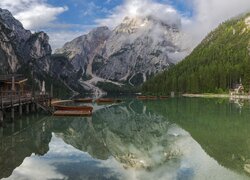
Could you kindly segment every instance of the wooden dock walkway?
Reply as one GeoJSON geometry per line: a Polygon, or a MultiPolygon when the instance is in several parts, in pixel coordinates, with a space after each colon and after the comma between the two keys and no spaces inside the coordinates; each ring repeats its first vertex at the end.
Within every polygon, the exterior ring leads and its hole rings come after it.
{"type": "Polygon", "coordinates": [[[11,119],[13,120],[15,116],[15,112],[18,112],[20,117],[22,115],[24,110],[25,110],[27,114],[30,112],[34,112],[39,108],[40,108],[47,112],[51,114],[53,113],[53,111],[51,107],[51,97],[47,94],[42,94],[44,95],[37,94],[32,96],[30,92],[24,93],[22,93],[9,91],[7,92],[0,92],[0,124],[3,123],[6,112],[10,111],[11,115],[11,119]]]}
{"type": "Polygon", "coordinates": [[[22,75],[20,74],[8,74],[6,75],[0,75],[0,125],[3,124],[4,118],[6,116],[7,112],[11,114],[11,120],[14,120],[15,112],[19,112],[19,116],[23,115],[23,110],[25,110],[27,114],[30,112],[34,112],[39,108],[40,108],[52,114],[51,101],[53,94],[53,85],[51,85],[51,89],[50,94],[46,93],[45,86],[45,81],[42,81],[42,85],[41,90],[38,91],[40,92],[36,92],[34,88],[34,84],[32,82],[32,87],[27,84],[28,79],[22,75]]]}

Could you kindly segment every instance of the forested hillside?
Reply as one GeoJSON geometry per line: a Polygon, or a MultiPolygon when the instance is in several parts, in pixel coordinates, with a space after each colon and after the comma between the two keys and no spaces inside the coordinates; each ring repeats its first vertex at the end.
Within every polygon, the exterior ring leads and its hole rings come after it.
{"type": "Polygon", "coordinates": [[[217,93],[228,92],[235,84],[239,83],[241,79],[246,91],[248,91],[250,87],[250,13],[246,14],[247,15],[232,19],[222,24],[205,38],[194,50],[188,57],[175,66],[153,78],[145,83],[142,88],[143,92],[155,94],[167,94],[172,91],[184,93],[217,93]]]}

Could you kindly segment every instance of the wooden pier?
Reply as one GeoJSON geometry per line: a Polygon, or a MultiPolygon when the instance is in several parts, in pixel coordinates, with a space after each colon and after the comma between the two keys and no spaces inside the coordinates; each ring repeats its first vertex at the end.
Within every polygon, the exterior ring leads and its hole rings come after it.
{"type": "Polygon", "coordinates": [[[15,116],[15,113],[18,113],[19,117],[23,115],[23,110],[27,115],[28,113],[37,111],[38,108],[40,108],[50,113],[52,113],[51,106],[51,97],[48,95],[47,94],[43,95],[34,95],[32,96],[27,93],[28,94],[22,95],[20,94],[16,95],[16,92],[8,93],[11,94],[11,95],[7,97],[2,95],[3,92],[0,92],[1,96],[0,101],[0,123],[3,123],[6,112],[10,112],[11,116],[12,121],[13,120],[15,116]]]}
{"type": "Polygon", "coordinates": [[[14,76],[6,75],[4,76],[0,76],[0,125],[3,124],[4,120],[6,116],[7,112],[11,115],[10,119],[14,121],[15,114],[16,112],[20,116],[22,116],[24,110],[27,114],[31,112],[35,112],[38,108],[41,108],[46,111],[50,113],[52,113],[51,106],[51,102],[52,96],[48,94],[45,92],[35,92],[32,90],[27,90],[27,86],[25,86],[26,79],[19,75],[14,76]]]}

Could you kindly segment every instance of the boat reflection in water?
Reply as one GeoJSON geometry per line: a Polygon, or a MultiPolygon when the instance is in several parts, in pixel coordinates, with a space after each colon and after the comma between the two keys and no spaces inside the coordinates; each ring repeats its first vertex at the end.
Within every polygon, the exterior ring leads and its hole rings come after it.
{"type": "MultiPolygon", "coordinates": [[[[8,178],[13,179],[22,177],[26,179],[184,179],[249,179],[249,175],[244,169],[244,164],[236,165],[243,166],[243,170],[234,166],[228,166],[223,158],[224,154],[220,151],[222,147],[218,143],[216,139],[212,140],[215,137],[207,137],[207,141],[203,139],[205,132],[209,136],[213,133],[208,130],[214,130],[216,135],[223,133],[226,143],[228,143],[227,135],[220,130],[221,126],[218,126],[219,130],[213,128],[215,123],[211,125],[211,129],[203,127],[211,124],[202,125],[202,113],[197,115],[201,119],[197,124],[190,120],[195,117],[194,112],[189,110],[201,102],[194,102],[184,99],[180,100],[173,99],[162,102],[154,101],[141,102],[143,101],[132,100],[122,104],[111,106],[104,106],[93,113],[93,117],[77,118],[58,118],[54,117],[42,119],[20,132],[23,141],[11,147],[16,150],[14,154],[22,159],[12,166],[8,164],[2,165],[0,170],[5,167],[9,169],[9,173],[1,174],[1,178],[11,176],[8,178]],[[205,129],[207,131],[199,134],[195,133],[205,129]],[[219,151],[207,151],[212,147],[219,151]],[[181,124],[181,120],[185,121],[187,118],[187,122],[181,124]]],[[[208,108],[216,107],[217,102],[213,101],[205,107],[208,108]]],[[[217,118],[216,114],[211,114],[211,120],[217,118]]],[[[249,152],[249,146],[243,146],[244,150],[249,152]]],[[[16,143],[19,137],[12,135],[16,143]]],[[[247,154],[243,154],[245,159],[245,165],[247,160],[247,154]]],[[[236,158],[239,153],[235,150],[234,153],[236,158]]],[[[227,106],[227,104],[221,103],[220,107],[227,106]]],[[[245,113],[244,108],[241,112],[241,117],[245,113]]],[[[9,158],[14,157],[10,154],[5,154],[9,158]]],[[[2,140],[5,141],[7,137],[4,134],[2,140]]],[[[6,157],[1,154],[1,160],[6,157]]],[[[10,151],[3,148],[6,152],[10,151]]],[[[208,118],[204,116],[205,121],[208,118]]]]}

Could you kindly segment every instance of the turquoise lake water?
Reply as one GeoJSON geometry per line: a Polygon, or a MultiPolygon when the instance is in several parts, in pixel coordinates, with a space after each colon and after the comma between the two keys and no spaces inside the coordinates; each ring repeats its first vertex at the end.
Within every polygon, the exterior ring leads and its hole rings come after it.
{"type": "Polygon", "coordinates": [[[93,104],[94,112],[92,117],[52,117],[36,114],[25,116],[21,119],[16,119],[14,123],[7,123],[0,131],[0,179],[42,179],[74,179],[101,180],[109,179],[114,180],[118,179],[125,180],[211,180],[233,180],[250,179],[250,102],[246,101],[219,99],[185,98],[172,98],[165,100],[139,101],[134,99],[125,99],[123,103],[110,105],[101,105],[93,104]]]}

